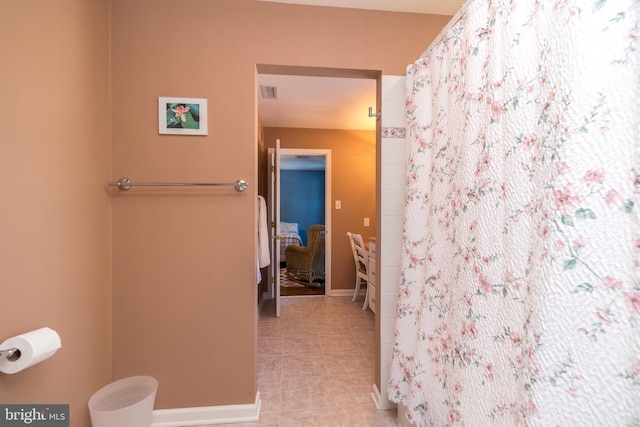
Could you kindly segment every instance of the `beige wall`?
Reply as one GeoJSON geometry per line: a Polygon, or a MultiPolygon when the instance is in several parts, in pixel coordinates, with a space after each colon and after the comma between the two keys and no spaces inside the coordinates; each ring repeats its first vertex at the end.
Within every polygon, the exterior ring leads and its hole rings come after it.
{"type": "Polygon", "coordinates": [[[227,188],[202,190],[140,189],[113,196],[113,379],[136,374],[152,374],[160,381],[156,408],[253,403],[256,391],[256,357],[255,214],[258,176],[257,171],[256,63],[379,70],[386,74],[403,74],[407,64],[417,57],[447,21],[448,17],[296,6],[241,0],[112,0],[112,177],[126,175],[141,181],[227,181],[243,178],[251,184],[244,194],[227,188]],[[209,135],[205,137],[157,136],[157,96],[207,97],[209,105],[209,135]]]}
{"type": "Polygon", "coordinates": [[[113,157],[112,176],[127,175],[136,180],[187,181],[227,181],[244,178],[252,185],[242,194],[229,189],[173,191],[145,189],[113,196],[113,293],[114,315],[113,364],[114,378],[145,373],[156,376],[160,383],[156,408],[217,405],[254,402],[256,390],[256,350],[255,221],[257,170],[255,67],[257,63],[347,68],[379,69],[388,74],[403,74],[407,63],[416,58],[447,21],[445,17],[292,6],[248,0],[189,0],[178,3],[168,0],[112,0],[113,157]],[[209,135],[205,137],[157,136],[157,96],[207,97],[209,104],[209,135]]]}
{"type": "Polygon", "coordinates": [[[255,206],[257,182],[255,63],[381,70],[384,74],[403,74],[406,64],[416,58],[449,17],[305,7],[237,0],[107,0],[39,0],[3,4],[0,81],[2,129],[0,165],[1,222],[0,277],[3,293],[0,306],[1,339],[47,325],[59,331],[64,347],[51,359],[16,375],[0,375],[0,403],[71,403],[72,426],[88,426],[87,400],[92,393],[110,380],[137,374],[152,374],[161,381],[156,408],[249,403],[255,398],[255,206]],[[157,96],[207,97],[209,101],[209,137],[157,136],[157,96]],[[139,180],[229,181],[244,177],[252,185],[244,194],[226,189],[174,191],[149,189],[124,193],[105,189],[105,182],[123,175],[139,180]]]}
{"type": "Polygon", "coordinates": [[[275,140],[280,139],[282,148],[330,149],[332,161],[332,185],[331,192],[333,200],[341,200],[341,210],[336,210],[332,201],[332,209],[331,286],[332,290],[353,289],[355,281],[355,271],[349,242],[345,232],[349,231],[362,234],[364,239],[375,236],[376,224],[375,206],[376,178],[376,135],[374,131],[276,128],[265,128],[265,140],[267,147],[275,147],[275,140]],[[370,227],[364,227],[362,223],[365,217],[370,218],[370,227]]]}
{"type": "Polygon", "coordinates": [[[0,374],[0,403],[53,403],[70,404],[71,426],[89,426],[87,402],[92,393],[111,380],[111,309],[110,220],[109,197],[105,184],[109,178],[109,6],[107,0],[35,0],[27,2],[2,2],[0,58],[0,91],[3,100],[0,104],[0,194],[2,198],[0,213],[0,342],[12,336],[47,326],[57,331],[62,338],[62,348],[50,359],[14,375],[0,374]]]}

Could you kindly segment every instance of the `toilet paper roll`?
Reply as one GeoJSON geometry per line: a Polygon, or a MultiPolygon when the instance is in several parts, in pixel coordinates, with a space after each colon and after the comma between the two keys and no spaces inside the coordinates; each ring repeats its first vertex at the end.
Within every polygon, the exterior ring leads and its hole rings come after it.
{"type": "Polygon", "coordinates": [[[11,361],[6,358],[0,359],[0,372],[8,374],[16,373],[45,360],[52,356],[61,346],[61,340],[56,331],[47,327],[36,330],[13,337],[6,340],[0,344],[0,349],[5,350],[16,348],[20,351],[20,356],[16,361],[11,361]]]}

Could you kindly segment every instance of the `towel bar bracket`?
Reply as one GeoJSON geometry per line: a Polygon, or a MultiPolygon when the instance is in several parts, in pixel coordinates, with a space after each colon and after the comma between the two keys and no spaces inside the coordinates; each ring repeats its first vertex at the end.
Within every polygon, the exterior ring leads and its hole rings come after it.
{"type": "Polygon", "coordinates": [[[122,191],[127,191],[131,189],[132,185],[132,180],[128,178],[124,177],[121,178],[121,179],[116,182],[117,187],[122,191]]]}

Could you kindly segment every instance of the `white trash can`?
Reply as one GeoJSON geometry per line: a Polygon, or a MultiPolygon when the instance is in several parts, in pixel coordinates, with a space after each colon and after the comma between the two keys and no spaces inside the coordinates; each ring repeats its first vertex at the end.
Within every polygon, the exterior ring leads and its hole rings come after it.
{"type": "Polygon", "coordinates": [[[149,427],[152,420],[152,414],[158,385],[158,381],[154,378],[149,376],[133,376],[110,383],[93,394],[88,403],[92,425],[94,427],[149,427]]]}

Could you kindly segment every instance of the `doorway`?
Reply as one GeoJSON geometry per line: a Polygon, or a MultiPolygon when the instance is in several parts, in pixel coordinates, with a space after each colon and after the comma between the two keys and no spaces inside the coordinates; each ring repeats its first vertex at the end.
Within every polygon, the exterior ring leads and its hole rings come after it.
{"type": "MultiPolygon", "coordinates": [[[[280,185],[276,187],[280,190],[280,264],[280,295],[284,297],[288,296],[313,295],[331,295],[331,252],[326,249],[331,247],[331,150],[321,150],[292,148],[290,149],[280,149],[280,161],[274,164],[279,168],[280,185]],[[286,248],[290,243],[301,248],[318,248],[313,261],[316,267],[322,265],[322,271],[316,271],[312,280],[306,279],[300,280],[295,274],[295,260],[288,260],[286,248]],[[324,225],[324,232],[320,235],[309,236],[310,229],[316,229],[324,225]],[[294,270],[288,272],[286,267],[294,270]],[[322,239],[321,246],[318,238],[322,239]]],[[[296,248],[289,250],[290,256],[296,257],[296,248]]]]}
{"type": "MultiPolygon", "coordinates": [[[[265,149],[273,147],[275,139],[281,138],[283,148],[291,149],[332,148],[334,166],[333,175],[333,199],[329,199],[327,217],[335,220],[326,232],[333,243],[326,248],[331,257],[326,266],[332,277],[331,286],[326,295],[341,296],[353,296],[353,259],[346,231],[362,234],[365,239],[376,237],[379,225],[378,221],[376,179],[377,158],[380,139],[380,122],[370,110],[380,111],[381,72],[369,70],[352,70],[266,65],[256,65],[256,100],[265,149]],[[357,92],[352,88],[365,87],[369,98],[354,107],[357,92]],[[298,96],[296,107],[283,110],[282,103],[292,96],[298,96]],[[343,96],[344,102],[337,105],[328,94],[336,92],[343,96]],[[318,98],[318,91],[325,92],[318,98]]],[[[265,174],[270,174],[266,165],[265,174]]]]}
{"type": "MultiPolygon", "coordinates": [[[[331,282],[327,295],[353,297],[353,283],[350,277],[355,278],[353,259],[346,232],[359,232],[365,239],[378,237],[381,233],[380,176],[381,142],[382,128],[379,114],[382,102],[382,72],[374,70],[355,70],[265,65],[256,65],[256,106],[259,119],[259,133],[265,152],[272,140],[279,138],[285,143],[284,147],[292,149],[325,148],[322,141],[330,141],[338,145],[332,152],[332,172],[333,190],[327,205],[327,222],[333,219],[329,232],[331,244],[326,247],[330,258],[326,266],[331,282]],[[260,105],[263,90],[268,94],[281,96],[285,94],[276,87],[260,88],[262,75],[336,78],[342,80],[350,79],[356,82],[364,81],[370,84],[372,96],[368,102],[358,108],[357,116],[364,116],[372,126],[370,130],[332,129],[333,125],[319,126],[295,121],[291,124],[278,123],[274,125],[266,118],[260,105]],[[309,126],[313,127],[313,135],[300,137],[296,132],[309,126]],[[357,148],[348,147],[354,139],[368,141],[357,148]],[[349,186],[358,190],[350,194],[343,190],[349,186]],[[340,134],[348,134],[348,139],[340,139],[340,134]],[[371,175],[370,181],[363,178],[371,175]],[[295,145],[287,145],[294,140],[295,145]],[[338,173],[339,167],[344,172],[338,173]]],[[[332,105],[332,110],[325,114],[320,110],[309,114],[307,107],[318,107],[308,100],[299,106],[294,119],[307,110],[302,116],[320,118],[344,118],[348,115],[340,111],[341,106],[332,105]]],[[[375,313],[375,354],[368,360],[375,361],[373,389],[377,391],[380,380],[380,314],[375,313]]],[[[258,175],[267,182],[270,173],[265,164],[265,173],[258,175]]],[[[376,300],[380,301],[380,286],[376,286],[376,300]]],[[[357,305],[348,298],[349,304],[357,305]]],[[[356,122],[354,118],[346,121],[356,122]]],[[[359,313],[363,313],[360,306],[359,313]]]]}
{"type": "Polygon", "coordinates": [[[331,183],[332,171],[331,150],[323,149],[302,149],[296,148],[280,149],[280,140],[276,139],[275,147],[268,149],[268,165],[267,169],[270,173],[270,182],[268,194],[268,219],[271,237],[271,264],[268,270],[268,299],[274,299],[275,317],[280,317],[281,296],[308,295],[331,295],[331,289],[331,217],[331,183]],[[322,247],[323,261],[315,263],[313,278],[305,277],[310,283],[304,284],[305,292],[290,292],[283,288],[283,271],[289,272],[286,249],[290,245],[299,246],[301,251],[304,247],[309,247],[311,240],[317,241],[318,235],[315,231],[309,237],[310,230],[322,227],[322,247]],[[281,188],[283,180],[281,176],[281,172],[295,172],[289,179],[288,187],[290,191],[285,191],[285,203],[281,199],[281,188]],[[323,275],[317,276],[319,264],[322,266],[323,275]],[[283,220],[280,212],[285,205],[283,220]],[[300,176],[300,172],[311,176],[300,176]],[[286,205],[292,205],[291,209],[286,209],[286,205]],[[316,283],[319,289],[312,289],[316,283]],[[301,204],[306,205],[300,209],[301,204]]]}

